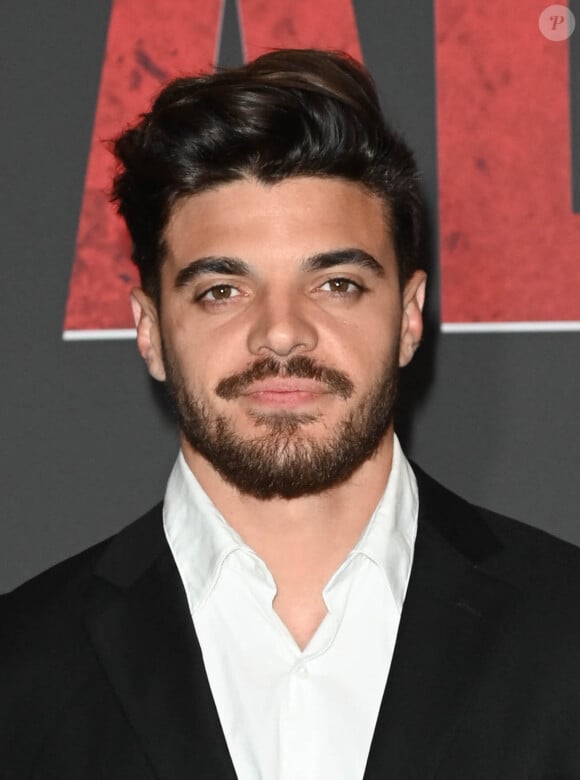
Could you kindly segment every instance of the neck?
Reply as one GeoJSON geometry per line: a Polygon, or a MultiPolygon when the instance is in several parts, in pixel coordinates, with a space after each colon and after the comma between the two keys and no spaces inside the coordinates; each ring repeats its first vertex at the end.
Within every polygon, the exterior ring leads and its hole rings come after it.
{"type": "Polygon", "coordinates": [[[249,546],[261,557],[271,572],[277,587],[277,594],[274,605],[278,613],[300,646],[305,646],[326,612],[322,597],[323,588],[354,546],[367,524],[383,493],[391,470],[393,447],[393,431],[391,427],[373,457],[362,464],[349,479],[337,486],[321,493],[288,500],[277,498],[265,500],[242,494],[223,479],[213,467],[183,440],[182,447],[187,464],[220,513],[249,546]]]}
{"type": "Polygon", "coordinates": [[[211,464],[195,451],[182,438],[182,450],[188,466],[214,504],[228,522],[251,548],[260,553],[257,548],[272,540],[276,547],[282,547],[284,539],[296,538],[302,542],[314,543],[317,539],[336,538],[336,534],[357,538],[363,530],[385,489],[391,469],[393,449],[393,431],[392,426],[387,432],[373,457],[364,462],[346,481],[332,488],[319,493],[291,499],[275,498],[266,500],[243,494],[235,487],[224,480],[211,464]]]}

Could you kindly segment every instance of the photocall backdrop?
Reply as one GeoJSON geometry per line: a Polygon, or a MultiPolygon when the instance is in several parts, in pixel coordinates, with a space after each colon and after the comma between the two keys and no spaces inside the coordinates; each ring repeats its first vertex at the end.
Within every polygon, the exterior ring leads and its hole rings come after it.
{"type": "Polygon", "coordinates": [[[579,543],[580,371],[580,30],[572,32],[574,16],[580,20],[579,0],[553,8],[537,0],[489,0],[482,6],[447,0],[403,4],[393,0],[170,0],[42,3],[24,0],[3,12],[0,39],[2,282],[0,289],[0,333],[4,371],[2,399],[0,590],[7,590],[54,563],[119,529],[160,498],[178,446],[175,427],[158,387],[148,379],[135,347],[127,293],[137,281],[124,228],[107,201],[113,164],[105,143],[142,111],[169,77],[219,66],[237,65],[271,48],[317,46],[345,50],[368,66],[377,82],[385,112],[417,152],[429,209],[429,232],[424,249],[431,268],[426,338],[415,362],[404,378],[398,427],[408,453],[437,478],[470,499],[579,543]]]}

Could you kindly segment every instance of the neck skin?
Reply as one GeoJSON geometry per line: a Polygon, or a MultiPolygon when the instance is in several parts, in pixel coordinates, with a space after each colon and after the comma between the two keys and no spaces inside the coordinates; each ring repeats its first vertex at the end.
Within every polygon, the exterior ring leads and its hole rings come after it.
{"type": "Polygon", "coordinates": [[[393,429],[391,425],[374,456],[363,464],[347,481],[328,491],[291,500],[281,499],[261,500],[241,493],[223,479],[219,473],[182,438],[181,444],[186,462],[204,490],[225,519],[266,564],[276,582],[277,592],[273,606],[300,648],[305,648],[327,611],[322,596],[323,588],[357,542],[384,492],[391,469],[393,448],[393,429]]]}

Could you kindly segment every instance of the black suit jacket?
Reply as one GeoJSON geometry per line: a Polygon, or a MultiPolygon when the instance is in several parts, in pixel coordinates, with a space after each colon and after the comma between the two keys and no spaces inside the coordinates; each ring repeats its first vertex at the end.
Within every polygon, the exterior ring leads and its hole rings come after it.
{"type": "MultiPolygon", "coordinates": [[[[418,471],[420,511],[415,557],[392,664],[364,779],[522,780],[580,778],[580,551],[543,533],[469,505],[418,471]]],[[[1,599],[0,778],[7,780],[220,780],[235,777],[190,618],[182,585],[163,534],[160,505],[115,537],[58,566],[1,599]]]]}

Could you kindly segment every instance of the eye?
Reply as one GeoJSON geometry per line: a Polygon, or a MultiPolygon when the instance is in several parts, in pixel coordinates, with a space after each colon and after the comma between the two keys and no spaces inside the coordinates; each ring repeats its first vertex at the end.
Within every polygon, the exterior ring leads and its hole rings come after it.
{"type": "Polygon", "coordinates": [[[358,294],[363,291],[364,288],[360,285],[347,278],[340,277],[334,278],[327,281],[322,285],[320,289],[327,288],[329,292],[338,295],[349,295],[358,294]]]}
{"type": "Polygon", "coordinates": [[[234,286],[226,284],[217,284],[206,290],[196,297],[196,301],[199,301],[211,303],[218,303],[224,301],[226,301],[239,296],[240,292],[234,286]]]}

